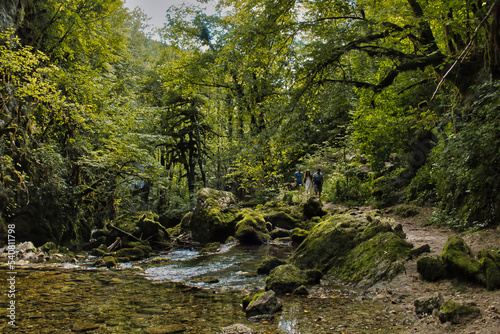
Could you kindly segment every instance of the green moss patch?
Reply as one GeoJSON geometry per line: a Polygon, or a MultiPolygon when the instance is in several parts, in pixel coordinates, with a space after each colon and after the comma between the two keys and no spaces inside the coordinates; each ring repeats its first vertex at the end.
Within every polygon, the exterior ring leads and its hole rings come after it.
{"type": "Polygon", "coordinates": [[[453,236],[449,238],[444,247],[441,255],[441,259],[446,267],[447,272],[454,276],[461,278],[471,279],[482,284],[486,281],[479,262],[472,256],[470,248],[463,239],[457,236],[453,236]]]}
{"type": "Polygon", "coordinates": [[[295,266],[291,264],[286,264],[277,267],[271,271],[270,275],[266,278],[265,283],[265,290],[272,290],[279,294],[288,293],[292,293],[296,289],[302,285],[308,284],[308,281],[306,273],[295,266]]]}

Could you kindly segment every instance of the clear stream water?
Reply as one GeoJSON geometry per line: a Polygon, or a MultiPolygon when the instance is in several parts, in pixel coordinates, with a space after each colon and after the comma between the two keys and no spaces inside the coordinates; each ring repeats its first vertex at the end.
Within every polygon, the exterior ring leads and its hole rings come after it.
{"type": "MultiPolygon", "coordinates": [[[[409,329],[401,324],[405,318],[388,305],[373,301],[364,292],[325,282],[310,289],[310,295],[305,297],[287,295],[281,297],[284,305],[282,311],[276,314],[273,320],[261,322],[250,322],[246,317],[241,305],[242,299],[245,294],[263,289],[265,276],[255,274],[257,266],[268,255],[287,257],[291,250],[289,247],[268,245],[259,247],[227,246],[219,253],[201,256],[195,251],[177,251],[162,256],[170,258],[169,262],[157,264],[146,261],[122,264],[117,270],[100,269],[84,266],[69,265],[26,268],[16,267],[16,327],[12,328],[7,321],[9,299],[3,287],[0,302],[0,332],[6,333],[220,333],[223,327],[238,323],[244,324],[254,329],[256,333],[392,333],[405,332],[409,329]],[[202,283],[197,279],[212,275],[218,279],[219,283],[202,283]]],[[[7,269],[3,266],[0,273],[1,286],[6,287],[7,269]]]]}

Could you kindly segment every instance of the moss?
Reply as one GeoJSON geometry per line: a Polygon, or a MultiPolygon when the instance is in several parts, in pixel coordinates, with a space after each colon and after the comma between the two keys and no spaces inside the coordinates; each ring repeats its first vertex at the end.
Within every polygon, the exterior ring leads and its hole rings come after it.
{"type": "Polygon", "coordinates": [[[307,237],[309,233],[309,231],[299,228],[293,228],[295,229],[291,230],[291,238],[293,243],[295,244],[299,244],[303,242],[307,237]]]}
{"type": "Polygon", "coordinates": [[[291,264],[286,264],[277,267],[271,271],[270,275],[266,278],[265,283],[265,290],[272,290],[279,294],[280,293],[291,293],[300,286],[307,284],[307,278],[305,272],[301,270],[295,266],[291,264]]]}
{"type": "Polygon", "coordinates": [[[403,268],[403,261],[407,259],[411,250],[414,246],[391,232],[380,233],[371,239],[361,243],[352,250],[346,258],[346,260],[338,271],[335,267],[328,273],[340,276],[346,280],[365,286],[371,285],[381,280],[389,280],[395,277],[403,268]]]}
{"type": "Polygon", "coordinates": [[[429,281],[434,282],[446,278],[446,270],[444,265],[440,259],[433,257],[428,256],[417,259],[417,270],[423,279],[429,281]]]}
{"type": "Polygon", "coordinates": [[[53,242],[48,242],[44,244],[38,249],[43,252],[47,252],[53,249],[57,249],[57,245],[53,242]]]}
{"type": "Polygon", "coordinates": [[[215,242],[211,243],[208,243],[204,245],[203,249],[201,249],[199,253],[202,254],[213,253],[217,251],[221,245],[221,243],[219,242],[215,242]]]}
{"type": "Polygon", "coordinates": [[[410,205],[405,204],[401,205],[398,205],[394,207],[394,213],[399,216],[404,218],[411,217],[415,216],[419,214],[419,209],[414,205],[410,205]]]}
{"type": "Polygon", "coordinates": [[[147,257],[146,256],[144,252],[141,248],[135,247],[133,248],[124,248],[120,249],[116,252],[116,256],[119,257],[124,257],[128,258],[132,261],[139,260],[145,257],[147,257]]]}
{"type": "Polygon", "coordinates": [[[279,238],[283,238],[290,237],[291,233],[290,231],[282,228],[274,228],[270,233],[271,238],[274,239],[279,238]]]}
{"type": "Polygon", "coordinates": [[[309,219],[316,216],[321,217],[325,215],[327,213],[321,208],[323,207],[323,203],[315,197],[311,197],[304,203],[302,211],[305,218],[309,219]]]}
{"type": "Polygon", "coordinates": [[[441,305],[439,313],[439,318],[442,323],[446,322],[450,322],[454,324],[458,324],[472,318],[476,317],[480,315],[480,311],[475,303],[460,303],[452,301],[446,301],[441,305]]]}
{"type": "Polygon", "coordinates": [[[293,295],[302,296],[307,296],[309,293],[307,289],[304,285],[302,285],[293,291],[293,295]]]}
{"type": "Polygon", "coordinates": [[[110,252],[101,249],[99,248],[95,248],[89,253],[94,256],[103,257],[110,254],[108,253],[110,252]]]}
{"type": "Polygon", "coordinates": [[[217,191],[212,189],[204,188],[197,193],[197,203],[196,207],[192,213],[185,216],[181,223],[181,228],[183,232],[188,231],[192,233],[193,239],[204,244],[210,242],[224,242],[229,236],[234,235],[235,229],[235,225],[237,221],[239,210],[234,207],[235,200],[233,195],[228,192],[217,191]]]}
{"type": "Polygon", "coordinates": [[[368,240],[380,233],[391,232],[393,231],[391,226],[390,225],[387,221],[382,221],[378,219],[376,219],[371,222],[368,225],[361,235],[361,240],[368,240]]]}
{"type": "Polygon", "coordinates": [[[242,301],[243,309],[246,309],[249,305],[257,300],[266,292],[264,291],[251,295],[245,296],[242,301]]]}
{"type": "Polygon", "coordinates": [[[246,209],[242,211],[240,216],[241,218],[236,225],[236,231],[235,236],[241,243],[253,245],[254,244],[262,244],[268,241],[270,237],[267,233],[266,222],[262,215],[256,211],[251,209],[246,209]]]}
{"type": "Polygon", "coordinates": [[[457,277],[462,278],[471,279],[480,283],[485,283],[485,278],[480,266],[479,261],[472,257],[470,248],[463,239],[457,236],[453,236],[449,238],[444,247],[441,255],[441,259],[446,267],[447,272],[457,277]]]}
{"type": "Polygon", "coordinates": [[[283,208],[278,208],[272,209],[268,207],[265,207],[261,210],[259,210],[266,221],[270,222],[274,227],[285,229],[292,229],[296,227],[300,222],[300,216],[294,212],[290,210],[283,208]]]}
{"type": "Polygon", "coordinates": [[[270,273],[270,271],[277,267],[286,263],[286,262],[282,260],[275,257],[266,257],[258,267],[257,269],[257,273],[260,274],[266,274],[266,275],[270,273]]]}
{"type": "Polygon", "coordinates": [[[322,277],[323,277],[323,273],[321,271],[313,269],[309,269],[304,271],[307,279],[308,284],[312,285],[319,284],[322,277]]]}
{"type": "Polygon", "coordinates": [[[116,267],[117,265],[117,261],[115,257],[111,256],[106,256],[105,258],[99,259],[95,262],[94,261],[94,266],[99,267],[105,267],[109,268],[116,267]]]}
{"type": "Polygon", "coordinates": [[[319,223],[310,231],[308,236],[299,246],[291,257],[291,262],[303,269],[317,269],[326,272],[332,267],[337,267],[343,263],[347,255],[359,242],[360,233],[357,229],[360,224],[355,219],[348,215],[334,215],[319,223]]]}
{"type": "Polygon", "coordinates": [[[488,290],[492,291],[500,288],[500,268],[490,257],[484,257],[479,260],[483,271],[485,274],[485,283],[488,290]]]}

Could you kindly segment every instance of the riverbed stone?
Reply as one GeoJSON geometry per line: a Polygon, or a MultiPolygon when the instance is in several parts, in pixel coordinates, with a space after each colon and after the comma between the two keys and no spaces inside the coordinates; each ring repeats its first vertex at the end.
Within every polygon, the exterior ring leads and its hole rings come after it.
{"type": "Polygon", "coordinates": [[[307,230],[299,228],[295,228],[291,230],[291,237],[292,243],[296,244],[297,245],[303,242],[307,237],[309,233],[307,230]]]}
{"type": "Polygon", "coordinates": [[[481,268],[485,275],[486,284],[487,290],[493,290],[500,289],[500,247],[490,247],[480,251],[478,254],[478,258],[481,266],[481,268]]]}
{"type": "Polygon", "coordinates": [[[251,317],[264,314],[272,314],[280,310],[282,306],[282,302],[277,296],[275,292],[271,290],[261,294],[246,307],[245,311],[247,316],[251,317]]]}
{"type": "Polygon", "coordinates": [[[116,256],[119,257],[123,258],[127,258],[133,261],[139,260],[146,257],[146,255],[142,249],[138,247],[133,247],[131,248],[122,248],[116,251],[116,256]]]}
{"type": "Polygon", "coordinates": [[[168,334],[183,333],[186,331],[186,327],[180,324],[170,324],[168,325],[157,326],[149,328],[148,328],[144,331],[148,334],[168,334]]]}
{"type": "Polygon", "coordinates": [[[242,324],[236,324],[222,328],[222,330],[221,334],[252,334],[254,333],[253,329],[242,324]]]}

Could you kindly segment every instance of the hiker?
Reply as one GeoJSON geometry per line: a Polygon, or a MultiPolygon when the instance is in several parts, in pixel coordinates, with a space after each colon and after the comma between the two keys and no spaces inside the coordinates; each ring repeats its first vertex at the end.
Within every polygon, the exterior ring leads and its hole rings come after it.
{"type": "Polygon", "coordinates": [[[301,172],[301,168],[299,167],[297,171],[294,175],[295,185],[298,189],[300,193],[301,190],[301,187],[303,183],[303,173],[301,172]]]}
{"type": "Polygon", "coordinates": [[[313,174],[312,178],[314,185],[315,196],[316,195],[318,195],[318,198],[321,199],[321,195],[323,182],[323,175],[321,172],[320,168],[318,168],[316,173],[313,174]]]}
{"type": "Polygon", "coordinates": [[[308,195],[311,196],[312,194],[313,188],[313,184],[312,177],[311,173],[309,169],[307,169],[304,176],[305,185],[305,189],[306,189],[308,195]]]}

